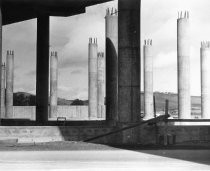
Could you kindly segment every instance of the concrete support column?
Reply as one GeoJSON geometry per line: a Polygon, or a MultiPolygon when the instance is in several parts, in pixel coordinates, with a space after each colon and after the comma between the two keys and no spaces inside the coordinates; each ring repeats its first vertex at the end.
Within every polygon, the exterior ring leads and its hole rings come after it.
{"type": "Polygon", "coordinates": [[[57,52],[51,52],[50,61],[50,118],[57,118],[57,93],[58,71],[58,61],[57,52]]]}
{"type": "MultiPolygon", "coordinates": [[[[3,64],[2,63],[2,16],[1,3],[0,5],[0,64],[3,64]]],[[[0,65],[0,76],[3,74],[1,73],[2,71],[1,67],[3,66],[0,65]]],[[[0,80],[0,90],[2,85],[1,81],[0,80]]],[[[3,92],[0,92],[0,97],[3,97],[2,96],[1,93],[3,92]]],[[[0,99],[0,104],[2,104],[1,99],[1,98],[0,99]]],[[[0,115],[1,117],[2,115],[0,113],[0,115]]],[[[1,109],[0,111],[1,112],[1,109]]]]}
{"type": "Polygon", "coordinates": [[[202,42],[201,45],[200,52],[201,70],[201,115],[202,119],[210,119],[210,42],[202,42]]]}
{"type": "Polygon", "coordinates": [[[153,118],[154,118],[154,113],[153,96],[153,55],[152,40],[145,40],[144,49],[143,47],[144,53],[144,115],[145,113],[144,119],[147,120],[153,118]]]}
{"type": "Polygon", "coordinates": [[[49,16],[47,15],[39,15],[37,19],[37,54],[36,83],[36,118],[37,124],[41,124],[41,125],[48,121],[48,107],[49,83],[49,79],[48,81],[49,75],[49,16]]]}
{"type": "Polygon", "coordinates": [[[88,94],[89,98],[89,118],[97,118],[97,105],[98,107],[97,98],[97,58],[98,50],[97,39],[93,38],[95,39],[90,38],[89,41],[88,58],[88,66],[89,74],[88,72],[89,80],[89,85],[88,90],[89,90],[88,94]]]}
{"type": "Polygon", "coordinates": [[[2,64],[2,68],[1,68],[2,70],[1,75],[2,73],[1,82],[1,113],[0,118],[5,118],[5,64],[2,64]]]}
{"type": "Polygon", "coordinates": [[[191,119],[191,105],[190,86],[190,31],[189,14],[188,12],[182,13],[182,11],[178,17],[177,24],[177,47],[178,75],[178,115],[179,119],[191,119]]]}
{"type": "Polygon", "coordinates": [[[13,93],[14,77],[14,51],[7,51],[6,62],[6,110],[5,117],[8,118],[13,118],[13,93]]]}
{"type": "Polygon", "coordinates": [[[105,53],[101,52],[99,53],[98,54],[98,63],[97,76],[98,86],[97,90],[98,98],[97,97],[98,104],[97,117],[100,118],[105,118],[104,112],[105,112],[104,104],[104,100],[105,84],[104,86],[105,82],[104,79],[105,63],[104,54],[105,53]]]}
{"type": "Polygon", "coordinates": [[[119,122],[124,123],[134,122],[138,122],[140,117],[140,0],[119,0],[118,5],[119,12],[118,25],[118,41],[119,39],[118,46],[118,54],[119,52],[118,61],[118,108],[119,122]]]}
{"type": "Polygon", "coordinates": [[[106,45],[106,119],[108,120],[117,121],[118,119],[117,110],[118,100],[118,19],[117,10],[111,9],[107,9],[106,13],[105,22],[106,45]]]}

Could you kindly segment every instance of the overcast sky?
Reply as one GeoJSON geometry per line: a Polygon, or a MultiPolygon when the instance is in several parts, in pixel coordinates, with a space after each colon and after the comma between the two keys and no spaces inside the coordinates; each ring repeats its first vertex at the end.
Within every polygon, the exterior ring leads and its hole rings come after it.
{"type": "MultiPolygon", "coordinates": [[[[191,95],[200,95],[200,42],[203,40],[210,40],[210,0],[142,0],[141,21],[141,43],[145,38],[149,38],[153,39],[154,52],[154,91],[171,92],[177,92],[177,76],[176,35],[176,22],[179,11],[189,10],[190,14],[191,32],[192,36],[191,43],[191,95]]],[[[86,9],[86,13],[79,15],[65,18],[61,17],[50,17],[50,46],[51,50],[58,51],[59,63],[59,83],[58,81],[59,97],[70,99],[78,98],[83,99],[87,99],[88,95],[88,37],[98,37],[99,51],[104,51],[105,41],[105,22],[104,18],[106,8],[111,7],[117,7],[117,1],[107,3],[90,7],[86,9]]],[[[24,91],[35,94],[36,42],[36,19],[9,25],[3,27],[3,61],[5,61],[6,50],[11,49],[15,51],[15,76],[14,91],[24,91]]]]}

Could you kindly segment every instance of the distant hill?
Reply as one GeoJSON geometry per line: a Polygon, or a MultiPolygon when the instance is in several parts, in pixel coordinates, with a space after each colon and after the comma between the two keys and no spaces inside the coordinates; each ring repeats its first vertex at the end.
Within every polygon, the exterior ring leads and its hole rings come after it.
{"type": "MultiPolygon", "coordinates": [[[[14,102],[14,106],[35,106],[36,102],[36,99],[35,95],[29,93],[23,92],[16,92],[18,93],[14,93],[14,98],[13,96],[14,101],[12,102],[14,102]]],[[[58,98],[58,105],[88,105],[88,100],[84,100],[84,101],[78,99],[72,100],[67,100],[63,98],[58,98]]]]}
{"type": "MultiPolygon", "coordinates": [[[[164,111],[165,105],[165,100],[168,99],[169,101],[169,109],[172,110],[177,110],[178,106],[177,94],[173,93],[169,93],[155,92],[154,94],[156,102],[156,110],[159,111],[164,111]]],[[[18,93],[14,93],[14,106],[34,106],[35,104],[35,95],[29,93],[23,92],[16,92],[18,93]]],[[[67,100],[63,98],[58,98],[58,105],[88,105],[88,100],[82,100],[78,99],[72,100],[67,100]]],[[[192,109],[196,109],[196,110],[201,108],[201,100],[199,96],[193,96],[191,97],[192,109]]],[[[144,94],[145,93],[141,92],[141,106],[142,112],[144,109],[144,94]]]]}
{"type": "Polygon", "coordinates": [[[31,93],[21,92],[16,92],[18,93],[14,93],[13,96],[13,105],[16,106],[34,106],[35,104],[35,95],[29,94],[31,93]]]}
{"type": "MultiPolygon", "coordinates": [[[[177,110],[178,108],[178,98],[177,94],[173,93],[166,93],[160,92],[156,92],[154,93],[156,104],[156,110],[159,111],[164,111],[165,106],[165,102],[167,98],[169,101],[169,109],[172,110],[177,110]]],[[[201,100],[200,96],[191,96],[191,102],[192,108],[196,109],[200,109],[201,107],[201,100]]],[[[141,92],[141,106],[142,108],[140,109],[144,110],[144,94],[145,93],[141,92]]]]}

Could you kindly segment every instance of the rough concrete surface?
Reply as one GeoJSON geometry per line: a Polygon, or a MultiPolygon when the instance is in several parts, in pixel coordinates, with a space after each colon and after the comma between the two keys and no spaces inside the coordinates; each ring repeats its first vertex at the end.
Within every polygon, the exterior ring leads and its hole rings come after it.
{"type": "Polygon", "coordinates": [[[187,16],[186,13],[184,17],[182,17],[178,18],[177,23],[177,70],[178,76],[177,81],[178,79],[178,107],[179,113],[178,115],[179,119],[190,119],[191,117],[191,110],[190,91],[190,30],[189,13],[187,16]]]}
{"type": "MultiPolygon", "coordinates": [[[[57,106],[57,117],[51,118],[50,119],[56,120],[58,116],[59,117],[66,117],[67,120],[75,120],[73,119],[79,120],[83,120],[96,119],[94,118],[89,118],[88,115],[88,106],[59,106],[61,105],[57,106]]],[[[35,120],[36,116],[35,116],[36,111],[36,107],[34,106],[13,106],[13,118],[26,118],[28,119],[35,120]]],[[[105,114],[106,112],[105,105],[102,105],[101,108],[101,116],[104,116],[100,119],[105,119],[105,114]]]]}
{"type": "Polygon", "coordinates": [[[0,160],[0,171],[9,170],[68,170],[92,170],[90,171],[99,170],[121,170],[159,170],[157,169],[165,170],[182,170],[186,171],[188,170],[192,171],[205,170],[209,170],[210,168],[209,155],[210,157],[210,150],[142,150],[134,149],[128,150],[120,148],[115,148],[102,145],[80,143],[74,144],[72,142],[67,144],[51,144],[45,145],[48,149],[37,151],[26,151],[31,149],[31,146],[26,147],[23,151],[13,151],[11,147],[10,148],[6,147],[11,151],[1,151],[0,160]],[[66,146],[66,151],[61,151],[57,148],[53,148],[53,146],[66,146]]]}

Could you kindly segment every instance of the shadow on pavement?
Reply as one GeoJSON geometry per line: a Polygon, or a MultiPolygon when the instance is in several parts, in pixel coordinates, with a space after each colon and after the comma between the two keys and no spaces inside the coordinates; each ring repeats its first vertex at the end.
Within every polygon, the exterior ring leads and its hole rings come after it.
{"type": "Polygon", "coordinates": [[[161,146],[112,146],[119,149],[121,149],[128,150],[136,152],[148,154],[165,157],[170,158],[172,158],[186,161],[193,162],[201,164],[210,165],[210,147],[208,146],[201,146],[197,147],[189,146],[173,146],[169,147],[161,146]]]}

